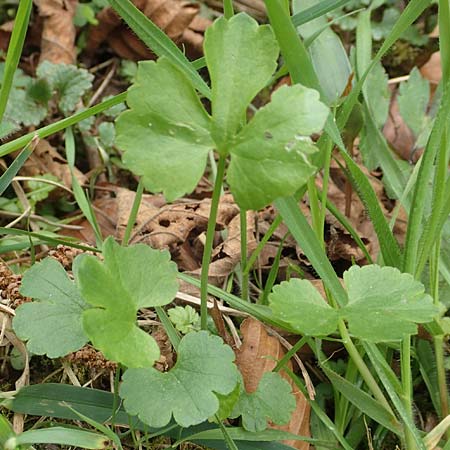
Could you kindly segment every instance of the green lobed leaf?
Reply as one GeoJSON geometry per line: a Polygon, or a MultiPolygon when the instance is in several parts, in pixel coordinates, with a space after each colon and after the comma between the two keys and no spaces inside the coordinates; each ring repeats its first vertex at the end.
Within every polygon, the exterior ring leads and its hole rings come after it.
{"type": "Polygon", "coordinates": [[[230,19],[221,18],[215,21],[205,34],[204,51],[211,80],[212,92],[212,108],[213,118],[212,135],[218,146],[218,151],[226,154],[228,150],[227,145],[238,130],[245,118],[247,106],[256,95],[269,81],[271,76],[275,70],[279,51],[277,42],[270,27],[266,25],[260,27],[254,18],[242,13],[234,16],[230,19]]]}
{"type": "Polygon", "coordinates": [[[69,278],[62,265],[53,258],[47,258],[40,262],[35,264],[24,274],[20,291],[22,295],[34,298],[34,302],[22,304],[16,311],[16,315],[13,320],[13,328],[20,339],[27,340],[27,348],[32,353],[40,355],[45,354],[51,358],[61,357],[79,349],[87,343],[88,339],[82,325],[82,313],[88,306],[83,299],[77,287],[69,278]]]}
{"type": "Polygon", "coordinates": [[[423,284],[415,280],[412,275],[404,273],[393,267],[381,267],[375,264],[362,267],[354,266],[343,274],[349,300],[347,304],[339,309],[333,309],[325,303],[318,292],[309,281],[293,279],[276,287],[269,297],[270,304],[274,314],[297,329],[304,334],[316,336],[331,334],[336,329],[338,318],[346,319],[350,331],[355,337],[372,342],[380,342],[400,340],[406,335],[417,334],[417,324],[430,322],[439,312],[437,307],[433,305],[432,298],[426,294],[423,284]]]}
{"type": "Polygon", "coordinates": [[[177,291],[176,265],[170,261],[169,253],[155,250],[140,244],[129,247],[122,247],[111,237],[104,241],[103,249],[104,263],[93,256],[83,255],[76,260],[76,278],[82,294],[86,301],[95,308],[83,312],[83,325],[86,333],[95,347],[101,350],[107,358],[129,367],[150,367],[159,356],[159,349],[154,339],[136,325],[136,315],[139,308],[165,305],[173,299],[177,291]]]}
{"type": "Polygon", "coordinates": [[[326,302],[310,281],[293,278],[289,282],[285,281],[280,284],[275,286],[272,293],[269,297],[270,305],[272,310],[277,317],[291,324],[299,331],[304,334],[314,336],[331,334],[336,331],[338,319],[338,312],[326,303],[326,302]]]}
{"type": "Polygon", "coordinates": [[[167,313],[171,321],[175,326],[178,331],[184,334],[200,329],[200,317],[196,310],[189,305],[184,306],[186,307],[178,306],[174,307],[167,310],[167,313]]]}
{"type": "Polygon", "coordinates": [[[354,266],[344,273],[344,280],[349,296],[349,301],[342,313],[348,321],[350,332],[359,338],[374,342],[378,342],[403,339],[405,335],[417,334],[417,323],[424,323],[432,321],[439,311],[433,304],[431,296],[427,295],[422,283],[414,279],[412,275],[405,273],[401,273],[398,269],[391,267],[382,267],[375,265],[360,267],[354,266]]]}
{"type": "Polygon", "coordinates": [[[145,187],[154,192],[163,192],[169,201],[173,200],[193,190],[204,172],[208,153],[214,146],[209,134],[210,119],[200,102],[190,80],[166,58],[160,58],[157,62],[147,61],[139,63],[136,83],[128,90],[127,102],[130,109],[119,116],[116,126],[117,144],[125,152],[123,162],[135,173],[142,176],[145,187]]]}
{"type": "Polygon", "coordinates": [[[162,427],[168,423],[173,415],[175,421],[182,427],[186,427],[203,422],[217,412],[219,408],[219,401],[214,393],[225,395],[233,391],[238,380],[238,372],[236,367],[233,363],[234,354],[231,348],[225,345],[219,337],[210,335],[205,331],[188,333],[181,341],[178,350],[178,357],[176,365],[168,372],[162,373],[153,368],[139,368],[129,369],[125,372],[120,390],[120,395],[124,401],[124,405],[128,413],[139,416],[140,420],[153,427],[162,427]]]}
{"type": "Polygon", "coordinates": [[[283,425],[289,422],[292,413],[296,406],[295,398],[292,394],[291,387],[288,382],[281,377],[279,373],[271,372],[266,372],[262,377],[255,392],[247,393],[243,387],[240,397],[233,410],[231,417],[235,417],[242,416],[242,422],[243,426],[247,431],[256,432],[264,431],[267,428],[268,420],[278,425],[283,425]]]}
{"type": "Polygon", "coordinates": [[[270,103],[258,111],[248,125],[239,133],[230,149],[231,161],[228,172],[228,180],[235,199],[241,208],[258,210],[277,198],[294,194],[314,172],[315,168],[306,157],[317,150],[309,135],[322,129],[329,112],[328,108],[320,102],[318,92],[300,85],[290,86],[284,86],[275,92],[270,103]]]}
{"type": "Polygon", "coordinates": [[[58,97],[58,106],[64,114],[68,114],[75,109],[76,105],[80,100],[83,94],[92,87],[93,75],[89,73],[86,69],[78,68],[76,66],[67,64],[56,64],[48,61],[44,61],[39,66],[37,70],[37,76],[47,81],[52,89],[57,91],[58,97]]]}

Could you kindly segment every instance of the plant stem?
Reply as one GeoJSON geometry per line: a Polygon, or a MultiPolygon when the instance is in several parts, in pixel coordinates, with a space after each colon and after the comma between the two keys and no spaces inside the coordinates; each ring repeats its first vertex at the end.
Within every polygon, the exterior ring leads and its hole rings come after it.
{"type": "MultiPolygon", "coordinates": [[[[436,366],[440,405],[440,411],[441,419],[443,419],[449,415],[448,393],[446,377],[446,373],[444,355],[444,335],[437,335],[433,337],[436,366]]],[[[439,306],[439,272],[440,250],[440,243],[439,241],[433,246],[432,256],[430,259],[430,283],[431,287],[430,291],[436,306],[439,306]]],[[[446,436],[450,441],[450,430],[447,430],[446,436]]]]}
{"type": "Polygon", "coordinates": [[[249,272],[245,270],[247,266],[247,211],[243,209],[240,209],[240,227],[241,261],[242,283],[241,288],[242,300],[249,300],[249,272]]]}
{"type": "MultiPolygon", "coordinates": [[[[411,364],[411,337],[407,335],[402,342],[401,347],[401,378],[403,390],[402,398],[406,412],[407,412],[408,416],[412,418],[412,387],[411,364]]],[[[405,441],[407,450],[412,450],[416,449],[416,444],[415,439],[408,427],[405,427],[405,441]]]]}
{"type": "Polygon", "coordinates": [[[217,168],[217,172],[215,180],[207,229],[202,261],[201,278],[201,330],[207,330],[207,317],[208,313],[207,309],[208,281],[209,268],[211,257],[216,224],[218,207],[225,169],[226,158],[220,154],[217,168]]]}
{"type": "Polygon", "coordinates": [[[125,232],[122,241],[122,246],[127,246],[129,242],[131,235],[132,230],[135,223],[141,202],[144,188],[142,178],[140,178],[133,203],[130,213],[125,232]]]}
{"type": "Polygon", "coordinates": [[[331,162],[331,157],[333,145],[331,140],[327,140],[325,146],[325,158],[323,170],[323,177],[321,197],[321,203],[320,226],[320,235],[324,237],[324,231],[325,219],[327,207],[327,198],[329,179],[330,166],[331,162]]]}
{"type": "Polygon", "coordinates": [[[360,354],[353,343],[343,320],[339,320],[338,327],[345,347],[349,355],[357,367],[365,382],[374,396],[385,409],[393,416],[395,416],[386,398],[360,354]]]}
{"type": "Polygon", "coordinates": [[[324,242],[323,233],[321,234],[322,227],[320,223],[321,219],[321,210],[318,199],[317,191],[315,183],[315,177],[313,176],[309,178],[307,183],[308,191],[309,204],[311,213],[312,227],[323,248],[324,242]]]}
{"type": "Polygon", "coordinates": [[[223,3],[224,15],[226,19],[230,19],[234,14],[234,11],[233,4],[232,0],[224,0],[223,3]]]}
{"type": "Polygon", "coordinates": [[[257,247],[252,253],[249,259],[248,259],[246,267],[243,269],[244,273],[248,274],[253,266],[262,250],[266,244],[272,236],[278,227],[282,222],[282,217],[279,215],[277,215],[267,231],[259,243],[257,247]]]}

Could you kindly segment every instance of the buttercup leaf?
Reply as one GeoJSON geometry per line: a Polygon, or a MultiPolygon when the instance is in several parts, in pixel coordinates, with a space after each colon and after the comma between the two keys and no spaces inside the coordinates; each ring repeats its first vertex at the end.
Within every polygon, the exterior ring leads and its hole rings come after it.
{"type": "Polygon", "coordinates": [[[121,363],[128,367],[150,367],[159,356],[159,349],[154,339],[136,325],[136,315],[139,308],[164,305],[172,301],[177,291],[176,265],[170,261],[169,252],[161,252],[140,244],[129,247],[122,247],[116,243],[113,238],[108,238],[103,244],[104,263],[92,256],[83,255],[76,265],[77,271],[76,276],[82,295],[93,308],[86,310],[83,314],[83,322],[84,328],[93,345],[102,351],[107,358],[121,363]]]}
{"type": "Polygon", "coordinates": [[[208,153],[214,146],[209,134],[210,120],[188,78],[165,58],[160,58],[157,62],[147,61],[139,63],[136,83],[128,90],[127,102],[130,109],[118,117],[116,129],[116,144],[125,152],[123,162],[135,173],[142,176],[145,187],[154,192],[163,192],[167,199],[171,201],[193,190],[204,172],[208,153]]]}
{"type": "Polygon", "coordinates": [[[433,304],[432,298],[426,294],[423,284],[413,278],[410,274],[402,273],[394,267],[381,267],[376,264],[362,267],[354,266],[344,273],[344,280],[348,294],[348,304],[339,309],[334,309],[324,302],[320,295],[309,281],[294,279],[274,287],[273,292],[269,297],[271,308],[279,318],[289,323],[303,334],[317,336],[333,333],[336,329],[338,319],[341,318],[348,322],[349,331],[357,338],[374,342],[383,342],[403,339],[405,335],[417,334],[417,324],[431,322],[439,311],[433,304]]]}
{"type": "Polygon", "coordinates": [[[86,344],[88,340],[82,325],[82,313],[88,306],[83,299],[77,287],[69,278],[62,265],[56,260],[52,258],[47,258],[42,261],[33,265],[24,275],[20,291],[22,295],[34,298],[35,302],[22,304],[17,310],[13,322],[13,326],[16,333],[20,338],[27,341],[27,347],[32,353],[41,355],[45,354],[51,358],[61,357],[78,350],[86,344]]]}
{"type": "Polygon", "coordinates": [[[258,111],[250,122],[235,139],[236,144],[230,148],[232,156],[228,174],[228,180],[236,201],[244,209],[260,209],[279,197],[287,196],[295,193],[315,171],[315,167],[310,163],[307,157],[316,150],[309,135],[322,129],[329,112],[328,108],[320,102],[318,92],[299,85],[289,87],[284,85],[274,93],[270,103],[258,111]]]}
{"type": "Polygon", "coordinates": [[[246,110],[250,102],[256,95],[269,81],[271,76],[275,70],[279,48],[270,26],[258,26],[257,22],[249,16],[241,13],[234,16],[228,20],[224,18],[219,19],[206,31],[204,46],[205,56],[211,79],[213,124],[212,134],[220,152],[228,152],[227,144],[234,136],[245,117],[246,110]]]}
{"type": "Polygon", "coordinates": [[[233,363],[234,354],[231,348],[225,345],[219,337],[210,335],[205,331],[187,333],[181,341],[178,350],[178,358],[175,367],[168,372],[162,373],[153,368],[128,369],[123,377],[123,382],[120,389],[120,395],[124,400],[124,406],[130,414],[139,416],[142,421],[153,427],[162,427],[168,424],[173,414],[174,419],[180,426],[185,427],[201,423],[218,411],[219,407],[219,401],[215,393],[225,395],[233,391],[238,380],[238,372],[236,367],[233,363]]]}
{"type": "Polygon", "coordinates": [[[314,286],[307,280],[302,280],[293,278],[288,282],[284,282],[274,287],[272,292],[269,297],[270,306],[276,316],[295,327],[301,334],[316,336],[332,334],[337,328],[338,315],[337,311],[330,307],[325,301],[314,286]]]}
{"type": "Polygon", "coordinates": [[[290,419],[292,413],[296,406],[295,398],[292,394],[290,384],[277,373],[271,372],[266,372],[262,377],[256,391],[248,394],[243,387],[240,397],[233,410],[231,417],[237,417],[241,415],[243,427],[248,431],[255,432],[262,431],[267,428],[267,421],[270,420],[274,423],[280,425],[286,424],[290,419]]]}
{"type": "Polygon", "coordinates": [[[161,57],[157,62],[140,62],[136,83],[129,89],[127,102],[130,109],[120,115],[117,121],[117,144],[124,152],[123,160],[130,170],[141,176],[146,188],[154,192],[162,192],[171,201],[193,191],[204,172],[208,153],[214,149],[223,156],[231,155],[228,179],[237,203],[244,209],[260,209],[278,197],[290,195],[297,191],[316,170],[307,157],[316,150],[309,134],[321,131],[328,114],[328,108],[319,101],[319,94],[315,91],[301,86],[283,87],[276,91],[271,102],[256,113],[254,118],[246,125],[246,111],[251,101],[268,82],[275,69],[279,50],[277,42],[270,27],[259,24],[247,14],[237,14],[230,19],[220,18],[207,30],[204,44],[205,56],[211,78],[212,98],[212,118],[206,113],[190,80],[166,59],[161,57]]]}
{"type": "Polygon", "coordinates": [[[344,273],[344,281],[348,291],[349,302],[341,313],[348,322],[350,332],[359,338],[371,341],[378,342],[403,339],[405,335],[417,334],[417,323],[431,322],[438,312],[431,297],[426,294],[422,283],[414,279],[412,275],[404,273],[393,267],[381,267],[376,264],[362,267],[354,266],[344,273]]]}

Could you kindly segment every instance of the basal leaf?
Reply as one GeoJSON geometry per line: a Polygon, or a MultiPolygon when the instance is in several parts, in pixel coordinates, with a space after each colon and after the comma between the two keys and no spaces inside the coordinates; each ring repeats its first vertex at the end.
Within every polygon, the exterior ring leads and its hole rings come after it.
{"type": "Polygon", "coordinates": [[[82,69],[70,64],[56,64],[48,61],[45,61],[39,65],[37,72],[38,77],[46,80],[52,89],[56,91],[58,96],[58,106],[64,114],[68,114],[73,111],[83,95],[92,87],[93,75],[89,73],[86,69],[82,69]]]}
{"type": "Polygon", "coordinates": [[[281,377],[278,373],[268,372],[263,375],[255,392],[247,393],[244,388],[239,399],[234,408],[231,417],[237,417],[241,415],[243,426],[247,431],[256,432],[262,431],[266,429],[268,420],[279,425],[283,425],[289,422],[292,413],[296,406],[295,398],[292,394],[291,388],[288,382],[281,377]]]}
{"type": "Polygon", "coordinates": [[[236,202],[244,209],[260,209],[279,197],[287,196],[295,193],[315,171],[315,167],[308,161],[308,156],[317,149],[308,135],[321,130],[329,113],[328,108],[320,102],[318,92],[299,85],[289,86],[284,86],[275,92],[270,103],[258,111],[250,122],[235,139],[235,143],[229,148],[232,155],[228,173],[228,180],[236,202]]]}
{"type": "Polygon", "coordinates": [[[171,322],[173,323],[177,330],[184,334],[186,334],[192,331],[198,331],[200,328],[200,316],[194,308],[189,305],[184,306],[186,307],[178,306],[166,310],[171,322]]]}
{"type": "Polygon", "coordinates": [[[177,292],[176,265],[170,261],[169,253],[155,250],[145,245],[137,245],[129,247],[122,247],[109,237],[103,244],[104,263],[93,256],[83,255],[76,263],[76,277],[82,294],[86,301],[95,307],[84,312],[83,323],[85,331],[95,347],[101,350],[107,358],[121,363],[129,367],[150,367],[159,356],[159,349],[154,339],[136,325],[136,315],[139,308],[164,305],[170,302],[177,292]]]}
{"type": "Polygon", "coordinates": [[[336,331],[338,318],[337,311],[330,307],[312,284],[306,280],[301,280],[293,278],[288,282],[283,282],[273,288],[273,292],[269,296],[270,306],[275,315],[280,319],[290,324],[301,333],[314,336],[327,335],[336,331]]]}
{"type": "Polygon", "coordinates": [[[401,273],[398,269],[391,267],[382,267],[375,265],[361,267],[354,266],[344,273],[344,281],[348,292],[349,302],[341,311],[342,316],[348,321],[349,329],[352,334],[359,338],[375,342],[394,340],[401,340],[406,335],[417,334],[417,323],[431,322],[438,312],[437,308],[433,304],[432,298],[426,294],[422,283],[414,279],[412,275],[405,273],[401,273]]]}
{"type": "Polygon", "coordinates": [[[160,58],[157,62],[147,61],[139,63],[136,83],[128,90],[127,102],[130,109],[122,114],[117,120],[116,135],[117,145],[125,152],[123,162],[135,173],[142,176],[145,187],[154,192],[163,192],[169,202],[193,190],[204,172],[207,155],[214,146],[209,134],[210,120],[188,78],[165,58],[160,58]]]}
{"type": "Polygon", "coordinates": [[[123,377],[123,381],[120,390],[120,395],[124,400],[124,406],[130,415],[138,415],[143,422],[153,427],[161,427],[169,423],[172,416],[179,425],[186,427],[203,422],[217,412],[219,408],[219,401],[215,393],[225,395],[233,391],[238,380],[238,372],[236,367],[233,363],[234,354],[231,348],[225,345],[219,337],[210,335],[206,331],[188,333],[181,341],[178,350],[178,359],[174,368],[168,372],[162,373],[153,368],[128,369],[123,377]]]}
{"type": "Polygon", "coordinates": [[[246,14],[237,14],[230,19],[220,18],[206,31],[204,46],[205,56],[211,79],[212,91],[212,103],[213,121],[212,134],[220,152],[225,153],[229,151],[227,145],[245,119],[246,110],[250,102],[256,95],[269,81],[271,76],[275,70],[279,48],[270,26],[259,26],[255,20],[246,14]]]}
{"type": "Polygon", "coordinates": [[[61,264],[53,258],[47,258],[40,262],[35,264],[24,275],[20,291],[22,295],[34,298],[34,302],[22,304],[16,311],[16,315],[13,321],[13,326],[16,333],[20,338],[27,341],[27,347],[32,353],[41,355],[45,354],[51,358],[61,357],[79,349],[87,343],[88,339],[83,329],[82,322],[82,313],[88,307],[75,284],[71,281],[61,264]]]}

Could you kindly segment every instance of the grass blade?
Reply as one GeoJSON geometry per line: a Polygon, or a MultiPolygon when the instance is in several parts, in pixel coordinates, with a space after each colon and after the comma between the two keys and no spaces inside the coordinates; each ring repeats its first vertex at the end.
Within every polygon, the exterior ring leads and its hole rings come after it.
{"type": "Polygon", "coordinates": [[[65,135],[65,145],[67,160],[71,175],[72,188],[76,202],[91,226],[94,232],[97,246],[101,247],[103,239],[98,223],[91,204],[81,186],[74,172],[75,164],[75,141],[71,127],[67,127],[65,135]]]}
{"type": "Polygon", "coordinates": [[[0,146],[0,158],[12,152],[20,149],[30,143],[34,136],[37,136],[42,139],[65,129],[83,120],[106,110],[125,101],[127,93],[124,92],[115,96],[96,105],[54,123],[41,128],[0,146]]]}
{"type": "Polygon", "coordinates": [[[6,109],[10,91],[12,85],[15,72],[18,66],[27,30],[33,2],[30,0],[21,0],[18,7],[10,42],[8,48],[3,78],[1,81],[0,102],[0,123],[1,123],[6,109]]]}
{"type": "Polygon", "coordinates": [[[125,21],[141,40],[159,57],[166,56],[187,75],[198,91],[206,97],[210,99],[210,89],[184,54],[168,36],[139,10],[128,0],[107,0],[113,8],[125,21]]]}
{"type": "Polygon", "coordinates": [[[448,117],[450,112],[450,84],[446,86],[431,134],[422,156],[422,160],[414,190],[411,207],[406,237],[403,267],[403,271],[413,274],[416,274],[416,265],[418,256],[420,237],[422,233],[422,226],[424,218],[427,194],[429,187],[428,183],[432,176],[435,158],[441,145],[442,135],[447,126],[448,117]]]}
{"type": "Polygon", "coordinates": [[[295,27],[300,26],[309,22],[319,17],[323,16],[329,12],[341,7],[345,5],[351,1],[349,0],[323,0],[321,2],[306,9],[305,10],[295,14],[291,18],[292,23],[295,27]]]}
{"type": "Polygon", "coordinates": [[[347,169],[343,168],[347,174],[365,207],[369,215],[372,222],[379,241],[380,247],[384,261],[387,265],[399,268],[401,265],[401,251],[398,243],[394,236],[382,211],[375,193],[369,181],[366,176],[358,166],[346,152],[340,152],[346,163],[347,169]]]}
{"type": "Polygon", "coordinates": [[[394,416],[391,415],[381,404],[368,394],[330,369],[322,365],[321,367],[335,388],[337,390],[347,399],[358,408],[357,409],[388,429],[398,435],[402,433],[400,425],[394,416]]]}
{"type": "Polygon", "coordinates": [[[319,241],[304,215],[300,210],[296,201],[293,197],[275,200],[275,205],[289,229],[292,235],[298,243],[305,254],[324,283],[340,306],[347,304],[347,295],[338,278],[319,241]]]}
{"type": "Polygon", "coordinates": [[[15,449],[20,445],[43,444],[55,444],[80,447],[87,449],[102,449],[106,448],[108,442],[108,438],[100,434],[88,431],[62,427],[49,428],[26,431],[8,440],[5,446],[5,450],[11,450],[15,449]]]}
{"type": "Polygon", "coordinates": [[[75,248],[85,251],[96,252],[102,252],[99,249],[76,243],[75,241],[68,239],[61,239],[48,235],[44,233],[31,232],[26,230],[11,228],[0,227],[0,235],[6,235],[25,236],[37,239],[44,242],[55,246],[60,245],[64,245],[75,248]]]}
{"type": "Polygon", "coordinates": [[[363,253],[369,264],[373,264],[373,260],[366,247],[366,246],[360,237],[358,233],[353,227],[350,222],[345,215],[341,213],[337,207],[329,200],[327,198],[326,207],[330,212],[339,222],[344,228],[351,236],[363,253]]]}
{"type": "Polygon", "coordinates": [[[374,367],[377,374],[397,411],[403,422],[404,426],[413,438],[418,450],[427,450],[412,419],[406,410],[393,385],[390,380],[395,376],[387,365],[385,359],[378,353],[374,350],[375,344],[363,343],[365,349],[374,367]]]}
{"type": "Polygon", "coordinates": [[[11,183],[13,179],[17,174],[33,151],[39,139],[36,139],[35,143],[32,141],[24,148],[11,164],[2,175],[0,178],[0,197],[11,183]]]}
{"type": "MultiPolygon", "coordinates": [[[[290,75],[293,83],[300,83],[305,86],[315,89],[319,92],[324,102],[325,96],[311,61],[308,51],[298,35],[296,29],[292,23],[288,12],[285,7],[283,0],[265,0],[266,7],[269,18],[290,75]]],[[[339,148],[345,148],[333,116],[330,114],[325,125],[325,131],[328,135],[339,148]]]]}

